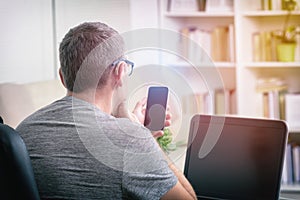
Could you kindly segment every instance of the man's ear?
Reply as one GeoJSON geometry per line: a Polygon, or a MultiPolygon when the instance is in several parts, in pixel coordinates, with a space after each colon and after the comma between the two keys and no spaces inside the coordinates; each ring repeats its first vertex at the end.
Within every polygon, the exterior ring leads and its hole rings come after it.
{"type": "Polygon", "coordinates": [[[60,80],[64,87],[66,88],[66,84],[65,84],[62,72],[61,67],[59,70],[59,74],[60,80]]]}
{"type": "Polygon", "coordinates": [[[113,71],[113,74],[117,84],[117,86],[122,86],[123,82],[122,83],[122,78],[125,74],[125,70],[126,64],[124,62],[120,62],[115,68],[113,71]]]}

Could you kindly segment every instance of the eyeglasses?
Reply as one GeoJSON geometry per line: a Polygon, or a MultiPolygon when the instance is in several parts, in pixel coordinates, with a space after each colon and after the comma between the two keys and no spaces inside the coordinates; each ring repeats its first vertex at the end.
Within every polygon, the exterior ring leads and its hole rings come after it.
{"type": "Polygon", "coordinates": [[[129,65],[130,69],[129,74],[128,72],[128,76],[129,76],[133,73],[134,63],[130,61],[125,58],[120,58],[116,60],[112,63],[111,67],[112,66],[115,66],[119,64],[119,63],[123,61],[124,62],[128,65],[129,65]]]}

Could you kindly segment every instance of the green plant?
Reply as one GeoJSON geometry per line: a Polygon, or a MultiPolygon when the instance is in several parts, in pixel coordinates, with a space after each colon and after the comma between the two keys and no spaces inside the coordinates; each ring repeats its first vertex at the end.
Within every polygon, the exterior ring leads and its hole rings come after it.
{"type": "Polygon", "coordinates": [[[158,143],[162,149],[166,152],[168,152],[176,149],[176,143],[175,145],[172,141],[173,139],[171,130],[168,128],[164,128],[164,135],[158,138],[157,139],[158,143]]]}
{"type": "Polygon", "coordinates": [[[295,39],[296,34],[299,34],[296,31],[296,27],[294,26],[289,26],[289,21],[292,14],[292,11],[296,9],[297,3],[295,0],[283,0],[284,9],[288,12],[284,22],[284,25],[282,30],[277,30],[273,32],[273,36],[274,36],[280,40],[281,40],[282,43],[296,43],[296,37],[295,39]]]}
{"type": "Polygon", "coordinates": [[[172,131],[168,128],[164,128],[163,133],[164,131],[164,135],[158,138],[157,137],[157,141],[159,145],[162,149],[162,150],[168,154],[169,153],[176,150],[180,147],[185,147],[185,149],[187,145],[185,141],[181,140],[176,142],[173,140],[173,135],[172,131]]]}

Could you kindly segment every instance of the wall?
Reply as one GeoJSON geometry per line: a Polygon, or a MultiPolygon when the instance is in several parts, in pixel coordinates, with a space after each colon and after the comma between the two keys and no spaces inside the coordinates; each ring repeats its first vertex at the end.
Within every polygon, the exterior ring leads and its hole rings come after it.
{"type": "Polygon", "coordinates": [[[4,0],[0,0],[0,22],[1,26],[0,37],[0,82],[25,82],[52,79],[54,77],[53,62],[53,35],[51,9],[51,0],[4,0]]]}
{"type": "Polygon", "coordinates": [[[58,46],[64,35],[71,27],[86,21],[100,21],[108,24],[121,32],[130,30],[130,4],[129,0],[32,0],[0,0],[0,22],[1,26],[0,37],[0,83],[9,82],[15,82],[22,83],[53,79],[57,78],[57,74],[59,66],[57,54],[58,46]]]}

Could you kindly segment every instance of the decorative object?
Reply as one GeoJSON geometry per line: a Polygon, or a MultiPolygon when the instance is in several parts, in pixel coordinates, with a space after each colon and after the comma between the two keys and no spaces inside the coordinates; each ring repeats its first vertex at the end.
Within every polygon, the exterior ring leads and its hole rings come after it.
{"type": "Polygon", "coordinates": [[[277,45],[277,57],[278,61],[287,62],[294,62],[295,60],[296,37],[297,32],[295,26],[289,26],[289,20],[291,16],[291,12],[296,9],[297,3],[295,0],[282,0],[282,9],[288,11],[284,24],[284,26],[282,30],[278,30],[273,32],[273,36],[279,40],[279,42],[277,45]]]}

